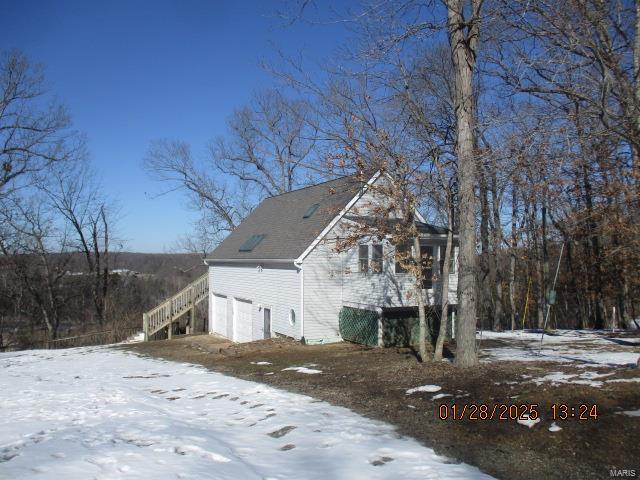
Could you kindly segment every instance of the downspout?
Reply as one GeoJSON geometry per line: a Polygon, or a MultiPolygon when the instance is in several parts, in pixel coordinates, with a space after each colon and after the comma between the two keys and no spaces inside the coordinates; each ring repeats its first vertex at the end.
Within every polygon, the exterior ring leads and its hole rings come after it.
{"type": "Polygon", "coordinates": [[[302,344],[305,344],[304,329],[304,272],[303,267],[301,261],[293,261],[294,265],[299,269],[300,273],[300,307],[300,340],[302,344]]]}

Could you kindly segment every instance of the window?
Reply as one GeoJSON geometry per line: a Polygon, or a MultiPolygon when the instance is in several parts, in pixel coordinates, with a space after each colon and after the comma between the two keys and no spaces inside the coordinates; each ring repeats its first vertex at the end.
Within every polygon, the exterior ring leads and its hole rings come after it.
{"type": "Polygon", "coordinates": [[[433,265],[435,250],[434,246],[428,245],[421,245],[420,250],[421,256],[422,272],[423,278],[423,282],[422,289],[429,289],[433,287],[433,265]]]}
{"type": "Polygon", "coordinates": [[[373,244],[372,247],[372,252],[371,267],[372,273],[378,274],[382,272],[383,268],[383,244],[373,244]]]}
{"type": "Polygon", "coordinates": [[[359,245],[359,273],[367,273],[369,270],[369,262],[368,245],[359,245]]]}
{"type": "MultiPolygon", "coordinates": [[[[455,248],[452,246],[451,250],[449,268],[449,274],[455,274],[455,248]]],[[[444,246],[440,246],[440,256],[439,261],[440,267],[440,271],[442,274],[444,267],[443,269],[446,252],[446,246],[442,245],[444,246]]]]}
{"type": "Polygon", "coordinates": [[[239,249],[240,252],[250,252],[267,236],[263,234],[259,235],[254,235],[252,236],[241,245],[239,249]]]}
{"type": "Polygon", "coordinates": [[[291,326],[294,326],[296,322],[296,315],[294,310],[292,308],[289,312],[289,322],[291,326]]]}
{"type": "Polygon", "coordinates": [[[407,273],[407,269],[402,266],[400,262],[400,258],[406,264],[409,259],[410,249],[409,245],[403,244],[405,245],[399,245],[396,247],[395,268],[395,273],[407,273]]]}
{"type": "Polygon", "coordinates": [[[303,218],[308,218],[312,216],[319,206],[319,204],[312,204],[307,210],[303,216],[303,218]]]}

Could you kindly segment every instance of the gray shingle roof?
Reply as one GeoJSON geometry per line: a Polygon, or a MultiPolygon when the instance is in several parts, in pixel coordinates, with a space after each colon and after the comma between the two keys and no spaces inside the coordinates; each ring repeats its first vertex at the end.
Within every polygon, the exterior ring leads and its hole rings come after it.
{"type": "MultiPolygon", "coordinates": [[[[446,227],[437,226],[432,224],[421,222],[417,220],[415,222],[418,232],[422,234],[435,235],[445,235],[448,231],[446,227]]],[[[379,225],[380,219],[378,218],[365,217],[361,216],[345,215],[345,219],[364,224],[373,227],[379,225]]],[[[394,219],[385,219],[386,227],[392,227],[401,221],[400,220],[394,219]]]]}
{"type": "Polygon", "coordinates": [[[362,187],[362,183],[354,176],[349,176],[307,187],[284,194],[265,199],[207,258],[215,260],[228,259],[294,259],[301,255],[338,213],[343,209],[362,187]],[[240,252],[239,247],[253,235],[267,235],[251,252],[240,252]],[[302,218],[313,204],[319,204],[317,210],[308,218],[302,218]]]}

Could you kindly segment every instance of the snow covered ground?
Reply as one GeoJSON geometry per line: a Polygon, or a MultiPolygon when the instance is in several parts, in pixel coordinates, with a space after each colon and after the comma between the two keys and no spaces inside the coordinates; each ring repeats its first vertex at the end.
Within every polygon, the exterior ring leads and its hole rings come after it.
{"type": "Polygon", "coordinates": [[[399,436],[391,426],[361,417],[343,408],[260,384],[221,375],[193,365],[159,361],[104,347],[87,347],[60,351],[32,351],[0,354],[0,478],[15,479],[191,479],[342,478],[347,479],[405,478],[440,479],[490,478],[469,465],[453,463],[410,439],[399,436]]]}
{"type": "Polygon", "coordinates": [[[485,361],[546,361],[562,363],[577,363],[583,366],[606,367],[635,366],[640,358],[640,338],[634,337],[616,337],[608,335],[604,332],[591,330],[557,330],[550,334],[545,334],[541,345],[541,334],[536,332],[518,330],[501,332],[483,331],[477,334],[477,339],[488,340],[500,340],[508,343],[503,347],[480,348],[485,361]]]}
{"type": "Polygon", "coordinates": [[[554,362],[564,371],[553,371],[539,377],[523,374],[522,381],[535,383],[540,386],[545,383],[586,385],[597,388],[602,388],[615,383],[640,382],[640,375],[622,378],[609,378],[630,369],[636,370],[640,356],[640,338],[629,336],[610,336],[608,332],[589,330],[558,330],[545,335],[541,345],[541,334],[537,332],[517,330],[503,332],[481,331],[477,335],[478,340],[499,340],[499,344],[492,343],[490,347],[481,345],[480,356],[482,362],[508,361],[539,362],[554,362]]]}

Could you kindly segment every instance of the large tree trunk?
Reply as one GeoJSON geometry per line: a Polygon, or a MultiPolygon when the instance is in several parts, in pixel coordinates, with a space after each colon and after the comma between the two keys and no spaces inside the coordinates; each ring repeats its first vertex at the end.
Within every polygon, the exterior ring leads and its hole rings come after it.
{"type": "Polygon", "coordinates": [[[590,247],[592,255],[592,264],[591,273],[592,279],[591,284],[594,303],[594,329],[603,329],[605,325],[603,316],[604,312],[602,287],[603,283],[601,250],[600,243],[597,232],[597,226],[594,219],[593,190],[590,178],[591,174],[591,170],[585,161],[582,166],[582,176],[584,191],[584,203],[585,203],[588,217],[587,224],[590,247]]]}
{"type": "Polygon", "coordinates": [[[574,267],[573,256],[573,249],[571,241],[565,240],[567,247],[567,264],[569,272],[571,295],[576,298],[577,312],[578,313],[575,325],[576,330],[584,328],[584,320],[586,317],[586,309],[584,304],[583,295],[579,294],[576,280],[577,272],[574,267]]]}
{"type": "Polygon", "coordinates": [[[475,283],[476,245],[475,197],[476,171],[474,156],[475,135],[474,128],[474,111],[473,78],[476,61],[476,49],[478,40],[481,0],[471,0],[472,13],[469,19],[464,18],[464,0],[447,0],[448,31],[455,77],[455,107],[457,132],[456,153],[458,164],[459,188],[459,281],[458,289],[459,301],[459,318],[456,338],[457,346],[455,364],[460,367],[469,367],[477,364],[477,357],[475,336],[476,328],[476,287],[475,283]]]}

